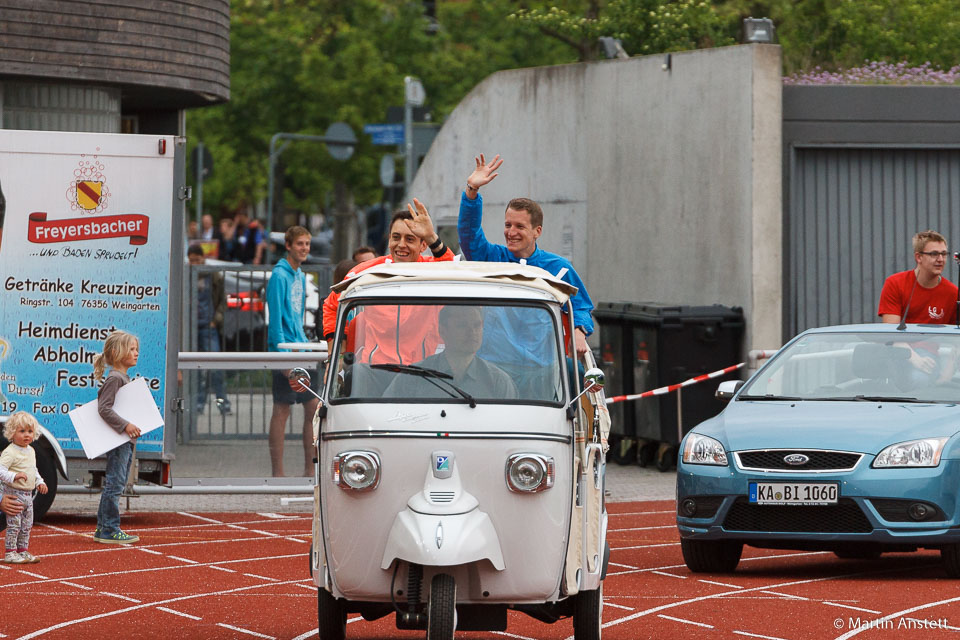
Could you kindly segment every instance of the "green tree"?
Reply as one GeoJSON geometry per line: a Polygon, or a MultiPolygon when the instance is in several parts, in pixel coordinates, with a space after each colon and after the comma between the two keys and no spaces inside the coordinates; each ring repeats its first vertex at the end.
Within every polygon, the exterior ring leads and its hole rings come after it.
{"type": "Polygon", "coordinates": [[[631,54],[643,55],[663,52],[696,49],[733,43],[727,23],[710,2],[703,0],[611,0],[604,2],[597,0],[570,0],[561,6],[553,5],[517,10],[512,18],[566,44],[574,50],[581,62],[600,58],[598,38],[606,36],[620,39],[625,50],[631,54]]]}
{"type": "Polygon", "coordinates": [[[446,116],[467,93],[486,76],[501,69],[565,62],[576,59],[560,43],[530,36],[528,29],[504,20],[516,5],[508,0],[438,3],[438,25],[431,25],[419,0],[234,0],[231,16],[231,100],[227,104],[191,111],[187,120],[190,144],[201,139],[216,159],[214,174],[204,185],[204,198],[208,212],[266,200],[269,138],[278,131],[322,135],[331,122],[346,121],[358,135],[359,143],[351,160],[338,162],[316,143],[293,142],[281,156],[282,198],[277,201],[289,210],[308,212],[322,210],[336,180],[348,185],[359,205],[381,200],[377,166],[385,148],[374,147],[362,132],[363,123],[383,122],[388,106],[402,104],[404,75],[414,75],[423,82],[435,120],[446,116]]]}

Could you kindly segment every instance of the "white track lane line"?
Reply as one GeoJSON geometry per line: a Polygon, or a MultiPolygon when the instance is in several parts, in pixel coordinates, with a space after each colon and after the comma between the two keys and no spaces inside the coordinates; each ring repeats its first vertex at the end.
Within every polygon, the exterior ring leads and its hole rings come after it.
{"type": "Polygon", "coordinates": [[[192,594],[154,602],[140,604],[121,609],[61,622],[42,629],[37,630],[18,639],[19,640],[30,640],[50,632],[75,625],[150,608],[202,598],[214,598],[256,589],[262,589],[289,584],[294,584],[303,580],[301,579],[267,585],[259,584],[200,594],[192,594]]]}
{"type": "Polygon", "coordinates": [[[630,569],[637,569],[639,568],[635,566],[618,563],[609,560],[608,564],[609,566],[613,566],[625,568],[630,569]]]}
{"type": "Polygon", "coordinates": [[[634,612],[635,608],[617,604],[607,601],[607,597],[604,597],[604,601],[603,606],[606,607],[612,607],[626,610],[634,612]]]}
{"type": "MultiPolygon", "coordinates": [[[[319,630],[318,627],[313,629],[293,638],[292,640],[305,640],[317,638],[319,630]]],[[[349,624],[363,620],[363,618],[358,616],[354,618],[348,618],[345,624],[349,624]]]]}
{"type": "Polygon", "coordinates": [[[100,594],[112,597],[130,602],[136,603],[140,603],[143,601],[136,599],[123,595],[105,591],[99,591],[100,594]]]}
{"type": "Polygon", "coordinates": [[[251,573],[243,573],[242,575],[253,578],[258,579],[265,580],[269,582],[277,582],[281,581],[281,579],[269,577],[251,573]]]}
{"type": "Polygon", "coordinates": [[[704,583],[713,585],[726,587],[730,588],[741,589],[746,588],[740,585],[737,585],[712,581],[704,579],[701,579],[697,581],[704,583]]]}
{"type": "Polygon", "coordinates": [[[611,551],[618,551],[631,550],[653,548],[673,546],[678,546],[681,544],[678,542],[674,543],[660,543],[656,544],[640,545],[624,547],[611,547],[611,551]]]}
{"type": "Polygon", "coordinates": [[[655,511],[641,512],[634,512],[624,513],[608,514],[609,518],[613,519],[614,518],[626,516],[636,516],[661,514],[675,514],[678,512],[674,509],[672,510],[655,511]]]}
{"type": "MultiPolygon", "coordinates": [[[[156,567],[136,569],[128,569],[117,571],[63,577],[59,578],[12,583],[0,585],[0,590],[12,587],[26,586],[51,582],[59,582],[63,580],[79,580],[106,577],[118,575],[128,575],[142,573],[150,573],[162,571],[191,569],[211,566],[215,564],[224,564],[254,562],[295,558],[303,558],[303,554],[289,554],[289,555],[258,557],[219,561],[215,563],[201,563],[193,565],[181,565],[166,567],[156,567]]],[[[288,581],[293,584],[310,578],[288,581]]],[[[282,582],[269,585],[255,585],[261,587],[270,586],[274,584],[286,584],[282,582]]]]}
{"type": "Polygon", "coordinates": [[[809,601],[812,599],[804,597],[790,594],[788,594],[767,590],[760,592],[776,596],[786,599],[791,599],[798,600],[809,601]]]}
{"type": "Polygon", "coordinates": [[[688,620],[674,617],[662,614],[658,614],[658,617],[669,620],[682,623],[711,629],[716,628],[712,625],[688,620]]]}
{"type": "Polygon", "coordinates": [[[197,621],[201,620],[203,618],[189,614],[175,610],[160,606],[155,608],[158,610],[197,621]]]}
{"type": "Polygon", "coordinates": [[[226,628],[237,632],[247,634],[256,637],[263,638],[269,640],[276,640],[275,636],[271,636],[252,631],[238,627],[223,623],[216,623],[218,626],[226,628]]]}
{"type": "MultiPolygon", "coordinates": [[[[779,588],[816,583],[858,576],[864,576],[907,571],[915,571],[914,567],[874,571],[865,571],[827,576],[818,578],[773,584],[750,588],[746,588],[736,591],[721,592],[687,599],[654,607],[602,624],[601,629],[625,623],[635,619],[666,610],[708,600],[722,598],[735,594],[741,594],[779,588]]],[[[810,552],[799,554],[790,554],[775,556],[764,556],[747,559],[774,559],[798,555],[813,555],[825,552],[810,552]]],[[[959,597],[944,601],[949,602],[960,600],[959,597]]],[[[842,640],[850,636],[845,635],[835,640],[842,640]]],[[[911,609],[904,613],[912,613],[911,609]]],[[[675,565],[681,567],[686,565],[675,565]]]]}
{"type": "Polygon", "coordinates": [[[895,618],[904,618],[909,614],[929,608],[960,601],[960,597],[955,597],[938,601],[926,603],[913,607],[889,614],[881,618],[869,621],[869,625],[865,624],[857,628],[853,629],[838,637],[834,640],[846,640],[868,629],[883,628],[883,623],[895,618]]]}
{"type": "Polygon", "coordinates": [[[829,606],[833,606],[874,614],[880,614],[883,612],[880,611],[858,607],[830,601],[823,601],[822,604],[829,606]]]}
{"type": "MultiPolygon", "coordinates": [[[[257,542],[265,540],[275,540],[275,536],[263,536],[261,537],[255,537],[238,539],[236,538],[223,538],[182,542],[160,543],[149,545],[150,550],[168,547],[181,547],[193,545],[197,545],[231,543],[242,543],[257,542]]],[[[79,551],[45,554],[44,557],[75,556],[81,554],[88,554],[118,552],[147,551],[147,546],[114,545],[106,548],[102,548],[79,551]]],[[[303,553],[296,555],[306,555],[303,553]]]]}
{"type": "Polygon", "coordinates": [[[194,518],[201,521],[209,523],[218,524],[226,524],[222,521],[213,519],[201,516],[188,512],[177,512],[177,514],[187,517],[194,518]]]}
{"type": "Polygon", "coordinates": [[[755,638],[759,638],[765,640],[786,640],[782,638],[763,635],[742,631],[735,630],[731,632],[734,634],[755,638]]]}
{"type": "Polygon", "coordinates": [[[495,631],[490,633],[494,634],[492,635],[497,635],[512,638],[519,640],[538,640],[535,638],[531,638],[524,636],[510,633],[502,631],[495,631]]]}
{"type": "MultiPolygon", "coordinates": [[[[758,556],[747,558],[742,558],[739,562],[763,561],[761,560],[777,559],[808,556],[815,555],[827,555],[831,552],[802,552],[798,553],[782,554],[776,555],[758,556]]],[[[608,577],[610,576],[623,575],[633,573],[638,573],[669,569],[684,568],[687,564],[672,565],[641,569],[633,571],[628,571],[608,573],[608,577]]]]}
{"type": "Polygon", "coordinates": [[[214,564],[210,564],[209,568],[225,572],[233,573],[237,573],[237,571],[223,567],[214,564]]]}
{"type": "Polygon", "coordinates": [[[173,560],[183,562],[189,564],[199,564],[198,561],[193,560],[184,558],[178,556],[161,554],[165,557],[173,560]]]}
{"type": "Polygon", "coordinates": [[[41,574],[34,573],[23,569],[19,569],[19,572],[31,577],[43,580],[49,580],[48,577],[41,574]]]}
{"type": "Polygon", "coordinates": [[[86,590],[94,590],[93,588],[88,586],[75,583],[67,581],[60,581],[60,583],[64,585],[81,589],[86,590]]]}
{"type": "Polygon", "coordinates": [[[647,530],[670,529],[676,529],[676,525],[674,524],[672,525],[651,526],[641,527],[624,528],[614,529],[608,529],[608,532],[618,532],[641,531],[647,530]]]}
{"type": "Polygon", "coordinates": [[[687,576],[682,576],[661,571],[652,571],[651,573],[664,576],[680,579],[687,579],[687,576]]]}

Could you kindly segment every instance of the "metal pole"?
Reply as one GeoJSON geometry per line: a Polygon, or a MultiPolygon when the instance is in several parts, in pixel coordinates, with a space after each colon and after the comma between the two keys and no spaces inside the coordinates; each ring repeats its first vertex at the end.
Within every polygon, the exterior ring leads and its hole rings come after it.
{"type": "Polygon", "coordinates": [[[203,193],[204,171],[203,162],[205,149],[202,142],[198,142],[197,148],[195,152],[196,156],[196,167],[197,195],[195,213],[196,211],[196,220],[199,228],[201,224],[201,220],[203,213],[203,193]]]}
{"type": "MultiPolygon", "coordinates": [[[[413,109],[413,104],[405,97],[404,105],[404,133],[405,161],[404,182],[405,188],[403,201],[409,201],[410,197],[410,191],[414,170],[413,139],[412,131],[413,109]]],[[[409,92],[407,88],[414,79],[408,75],[404,80],[405,86],[405,95],[409,97],[409,92]]]]}
{"type": "Polygon", "coordinates": [[[677,390],[677,424],[678,444],[682,441],[683,437],[682,422],[682,387],[677,390]]]}

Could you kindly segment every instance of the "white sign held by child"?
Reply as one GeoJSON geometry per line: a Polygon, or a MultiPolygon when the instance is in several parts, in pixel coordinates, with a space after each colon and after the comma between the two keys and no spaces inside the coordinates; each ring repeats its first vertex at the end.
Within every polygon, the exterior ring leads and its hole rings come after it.
{"type": "MultiPolygon", "coordinates": [[[[98,413],[98,400],[93,400],[69,412],[69,416],[78,435],[87,458],[93,459],[131,440],[127,435],[119,433],[105,422],[98,413]]],[[[118,390],[113,407],[116,413],[138,427],[142,435],[163,426],[163,419],[147,385],[146,378],[136,378],[118,390]]]]}

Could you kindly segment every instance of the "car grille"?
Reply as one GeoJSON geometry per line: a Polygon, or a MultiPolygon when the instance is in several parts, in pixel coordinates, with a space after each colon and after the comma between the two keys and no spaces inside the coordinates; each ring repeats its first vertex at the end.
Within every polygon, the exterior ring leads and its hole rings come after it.
{"type": "Polygon", "coordinates": [[[764,450],[735,452],[738,463],[741,469],[788,471],[844,471],[853,469],[862,457],[860,453],[814,450],[781,449],[783,450],[764,450]],[[801,454],[806,456],[810,459],[803,465],[789,465],[783,459],[790,454],[801,454]]]}
{"type": "Polygon", "coordinates": [[[436,503],[448,503],[453,502],[456,494],[452,491],[430,491],[429,494],[431,502],[436,503]]]}
{"type": "Polygon", "coordinates": [[[801,506],[797,505],[762,505],[750,504],[746,497],[738,497],[729,511],[722,525],[725,530],[740,531],[806,533],[867,533],[872,531],[872,526],[857,504],[849,498],[840,498],[836,505],[801,506]]]}

